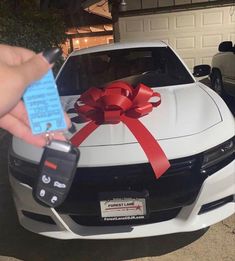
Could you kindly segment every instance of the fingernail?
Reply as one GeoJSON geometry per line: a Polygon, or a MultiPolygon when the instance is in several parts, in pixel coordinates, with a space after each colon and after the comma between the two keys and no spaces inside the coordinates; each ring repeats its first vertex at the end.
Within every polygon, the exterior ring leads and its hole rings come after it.
{"type": "Polygon", "coordinates": [[[44,57],[48,62],[50,64],[54,63],[61,55],[62,53],[60,48],[50,48],[52,49],[48,49],[44,51],[43,52],[42,54],[44,57]]]}

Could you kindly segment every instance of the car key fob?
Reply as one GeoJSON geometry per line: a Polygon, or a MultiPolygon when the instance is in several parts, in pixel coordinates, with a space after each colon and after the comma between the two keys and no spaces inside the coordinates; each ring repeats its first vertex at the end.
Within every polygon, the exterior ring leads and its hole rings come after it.
{"type": "Polygon", "coordinates": [[[46,146],[41,159],[39,169],[39,174],[35,184],[33,188],[33,195],[36,201],[45,206],[56,208],[63,203],[70,189],[77,167],[79,156],[79,150],[71,144],[69,142],[56,140],[52,140],[49,145],[46,146]]]}

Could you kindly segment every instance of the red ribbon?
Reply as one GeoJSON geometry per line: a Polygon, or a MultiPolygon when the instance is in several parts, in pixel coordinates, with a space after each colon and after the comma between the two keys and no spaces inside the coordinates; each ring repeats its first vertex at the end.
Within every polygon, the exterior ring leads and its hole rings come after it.
{"type": "Polygon", "coordinates": [[[141,146],[145,153],[154,171],[156,178],[158,178],[165,173],[170,166],[168,159],[158,143],[152,135],[142,123],[137,119],[148,114],[153,110],[153,107],[159,106],[161,102],[161,97],[159,93],[155,92],[151,89],[143,84],[139,84],[135,89],[130,85],[124,82],[119,81],[108,85],[105,89],[91,88],[81,95],[77,102],[75,104],[75,109],[81,118],[90,122],[75,134],[71,139],[73,145],[78,146],[97,128],[102,124],[116,124],[122,121],[129,128],[141,146]],[[153,97],[159,98],[156,102],[152,102],[148,101],[153,97]],[[79,105],[79,103],[83,103],[83,105],[79,105]]]}

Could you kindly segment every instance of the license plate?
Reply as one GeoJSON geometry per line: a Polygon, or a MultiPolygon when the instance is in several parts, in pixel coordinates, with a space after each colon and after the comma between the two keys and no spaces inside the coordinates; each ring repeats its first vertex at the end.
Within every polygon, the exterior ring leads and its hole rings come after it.
{"type": "Polygon", "coordinates": [[[132,220],[145,219],[147,214],[146,198],[147,198],[145,193],[129,193],[131,192],[123,193],[119,193],[121,192],[113,194],[106,194],[106,196],[105,197],[103,193],[100,201],[101,219],[104,221],[113,221],[132,220]]]}

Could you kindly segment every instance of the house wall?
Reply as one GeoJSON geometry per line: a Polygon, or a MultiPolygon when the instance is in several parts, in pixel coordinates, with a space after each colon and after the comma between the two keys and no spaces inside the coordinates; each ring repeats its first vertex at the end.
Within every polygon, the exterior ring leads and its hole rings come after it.
{"type": "Polygon", "coordinates": [[[126,5],[125,8],[126,11],[133,10],[145,9],[150,8],[167,7],[180,5],[200,3],[213,2],[221,2],[218,0],[125,0],[126,5]]]}

